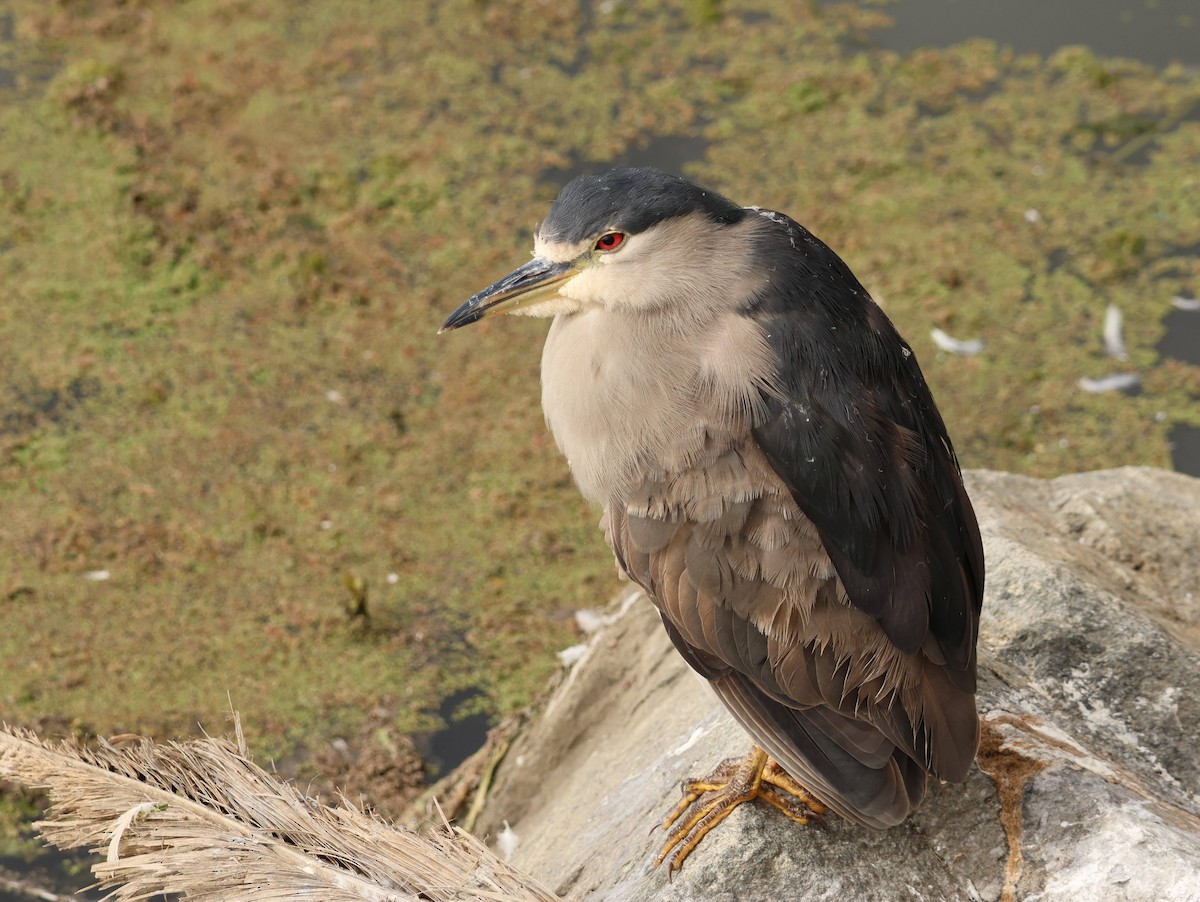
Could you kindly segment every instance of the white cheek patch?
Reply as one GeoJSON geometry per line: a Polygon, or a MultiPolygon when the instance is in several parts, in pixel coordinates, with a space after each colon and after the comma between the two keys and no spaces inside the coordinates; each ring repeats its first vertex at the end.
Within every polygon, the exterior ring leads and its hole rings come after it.
{"type": "Polygon", "coordinates": [[[595,299],[598,293],[597,289],[603,289],[602,270],[598,267],[590,267],[581,270],[578,274],[564,283],[559,290],[560,296],[580,303],[595,299]]]}
{"type": "Polygon", "coordinates": [[[538,258],[557,263],[565,263],[574,261],[591,247],[591,239],[580,242],[569,243],[544,239],[540,234],[535,234],[534,248],[533,255],[538,258]]]}
{"type": "MultiPolygon", "coordinates": [[[[579,312],[584,307],[583,303],[567,296],[561,288],[559,296],[548,300],[526,306],[520,307],[510,311],[511,315],[539,317],[549,318],[564,314],[579,312]]],[[[564,288],[570,285],[569,281],[564,288]]]]}
{"type": "MultiPolygon", "coordinates": [[[[515,315],[539,317],[550,317],[578,312],[584,307],[588,292],[575,284],[591,270],[585,269],[579,274],[569,279],[558,287],[558,296],[547,300],[510,311],[515,315]]],[[[571,263],[579,259],[591,246],[591,240],[572,243],[544,239],[540,234],[535,233],[533,257],[556,263],[571,263]]]]}

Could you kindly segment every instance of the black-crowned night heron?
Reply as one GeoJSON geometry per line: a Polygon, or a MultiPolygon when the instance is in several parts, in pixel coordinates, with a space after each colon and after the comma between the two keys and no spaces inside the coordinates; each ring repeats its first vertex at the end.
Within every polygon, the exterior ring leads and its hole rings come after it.
{"type": "Polygon", "coordinates": [[[723,762],[711,776],[684,783],[684,798],[663,824],[671,830],[658,860],[677,868],[706,832],[742,801],[760,796],[802,823],[826,806],[855,823],[882,829],[902,822],[925,795],[927,775],[960,782],[974,760],[979,734],[975,700],[977,634],[985,566],[979,531],[945,427],[911,349],[837,254],[785,214],[739,205],[684,180],[652,169],[619,169],[573,180],[562,191],[534,236],[534,259],[462,304],[442,326],[448,331],[501,312],[553,317],[542,358],[543,407],[548,424],[583,494],[604,507],[603,527],[622,570],[650,595],[674,644],[758,744],[746,759],[723,762]]]}

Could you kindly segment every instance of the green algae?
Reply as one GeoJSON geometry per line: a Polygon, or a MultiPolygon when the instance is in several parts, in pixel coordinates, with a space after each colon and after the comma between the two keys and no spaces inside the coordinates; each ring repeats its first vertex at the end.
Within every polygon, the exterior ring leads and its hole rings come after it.
{"type": "Polygon", "coordinates": [[[1170,296],[1194,294],[1199,277],[1200,77],[1066,49],[1046,61],[980,41],[903,56],[861,48],[880,11],[776,2],[553,4],[430,3],[96,2],[12,5],[15,41],[0,46],[21,78],[0,105],[0,352],[6,362],[0,452],[1,714],[31,725],[52,714],[62,729],[168,736],[220,729],[231,705],[241,711],[253,746],[288,760],[362,725],[367,710],[384,709],[401,731],[429,730],[444,697],[477,685],[496,714],[525,705],[556,665],[553,652],[575,641],[570,612],[602,602],[616,588],[611,557],[540,420],[537,367],[544,324],[488,321],[463,334],[434,335],[447,311],[527,255],[532,227],[557,189],[542,174],[633,152],[661,135],[704,140],[708,152],[678,167],[741,201],[786,210],[840,251],[916,349],[966,465],[1045,475],[1122,464],[1169,465],[1166,432],[1172,422],[1199,424],[1200,369],[1155,355],[1170,296]],[[1123,369],[1142,375],[1138,396],[1085,394],[1077,380],[1123,369]],[[1100,326],[1109,303],[1124,311],[1127,362],[1104,358],[1100,326]],[[936,350],[931,328],[986,341],[985,353],[970,359],[936,350]],[[370,587],[366,616],[347,614],[347,584],[370,587]]]}

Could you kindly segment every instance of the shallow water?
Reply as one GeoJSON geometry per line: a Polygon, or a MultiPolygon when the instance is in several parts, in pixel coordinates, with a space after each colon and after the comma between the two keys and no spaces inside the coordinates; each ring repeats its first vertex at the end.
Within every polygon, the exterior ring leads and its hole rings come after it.
{"type": "Polygon", "coordinates": [[[1021,53],[1033,52],[1046,56],[1067,45],[1085,45],[1098,55],[1132,58],[1160,67],[1176,62],[1192,67],[1200,66],[1200,7],[1192,0],[1024,0],[991,3],[978,0],[900,0],[883,8],[896,22],[892,27],[871,32],[872,44],[905,54],[921,47],[945,47],[972,38],[987,38],[1021,53]]]}

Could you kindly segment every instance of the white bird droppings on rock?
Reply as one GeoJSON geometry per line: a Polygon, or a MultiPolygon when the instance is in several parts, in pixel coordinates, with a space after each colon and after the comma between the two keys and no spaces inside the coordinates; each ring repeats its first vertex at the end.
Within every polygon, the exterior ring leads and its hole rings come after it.
{"type": "Polygon", "coordinates": [[[682,754],[693,746],[703,735],[707,730],[703,725],[696,728],[686,740],[673,750],[671,754],[676,756],[682,754]]]}

